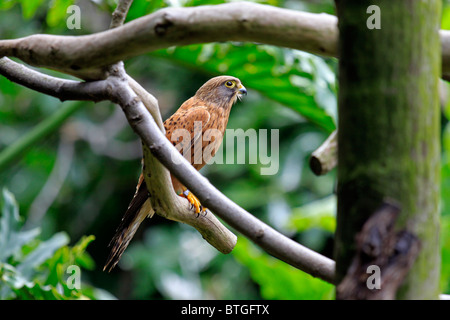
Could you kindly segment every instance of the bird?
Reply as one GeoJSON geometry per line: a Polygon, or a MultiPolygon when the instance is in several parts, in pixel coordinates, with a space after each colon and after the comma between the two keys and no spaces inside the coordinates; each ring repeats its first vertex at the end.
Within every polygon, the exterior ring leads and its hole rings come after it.
{"type": "MultiPolygon", "coordinates": [[[[164,122],[166,136],[184,157],[183,151],[188,143],[186,154],[191,151],[191,156],[189,160],[195,169],[199,170],[207,163],[205,157],[198,159],[197,154],[194,155],[194,144],[201,143],[202,151],[208,146],[212,158],[222,142],[232,106],[248,92],[237,77],[225,75],[211,78],[198,89],[194,95],[183,103],[175,113],[164,122]],[[189,139],[183,143],[183,137],[178,136],[179,131],[187,132],[189,139]],[[209,129],[214,129],[220,134],[206,138],[209,129]]],[[[111,249],[103,270],[109,272],[116,266],[139,226],[146,217],[150,218],[154,215],[143,173],[141,173],[138,182],[135,193],[109,245],[111,249]]],[[[189,191],[177,178],[171,175],[171,180],[174,190],[178,195],[187,199],[191,205],[192,212],[197,215],[206,211],[196,196],[189,191]]]]}

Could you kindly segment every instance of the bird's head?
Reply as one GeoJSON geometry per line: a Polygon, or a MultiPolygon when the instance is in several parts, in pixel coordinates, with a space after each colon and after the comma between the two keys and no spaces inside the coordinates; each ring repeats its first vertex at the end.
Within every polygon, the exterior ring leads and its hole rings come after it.
{"type": "Polygon", "coordinates": [[[222,107],[231,107],[239,97],[240,100],[242,96],[248,94],[246,89],[238,78],[230,76],[219,76],[211,79],[206,82],[196,93],[196,97],[204,101],[210,102],[222,107]]]}

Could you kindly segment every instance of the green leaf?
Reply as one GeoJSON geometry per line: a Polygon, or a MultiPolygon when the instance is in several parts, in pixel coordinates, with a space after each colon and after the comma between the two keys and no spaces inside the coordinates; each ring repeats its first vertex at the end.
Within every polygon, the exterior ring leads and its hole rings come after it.
{"type": "Polygon", "coordinates": [[[19,289],[26,285],[31,285],[33,283],[24,278],[21,274],[17,272],[16,268],[9,264],[5,263],[0,263],[0,300],[3,300],[14,297],[14,289],[19,289]]]}
{"type": "Polygon", "coordinates": [[[18,206],[13,195],[7,190],[3,188],[2,195],[2,214],[0,218],[0,262],[6,262],[9,257],[17,253],[23,245],[29,242],[37,236],[40,232],[39,228],[32,229],[27,231],[20,231],[21,226],[19,214],[18,210],[18,206]]]}
{"type": "Polygon", "coordinates": [[[44,286],[36,282],[31,284],[27,284],[17,289],[14,289],[14,293],[16,294],[16,300],[29,300],[31,299],[36,300],[64,300],[67,298],[54,287],[50,286],[44,286]]]}
{"type": "Polygon", "coordinates": [[[441,25],[441,29],[448,30],[450,29],[450,5],[447,3],[445,3],[442,10],[442,17],[441,21],[442,21],[441,25]]]}
{"type": "Polygon", "coordinates": [[[49,239],[45,241],[40,243],[37,248],[27,255],[23,261],[17,266],[17,271],[26,277],[31,277],[35,271],[34,269],[40,265],[52,256],[56,250],[67,244],[70,241],[66,233],[61,232],[56,234],[55,234],[49,239]]]}
{"type": "Polygon", "coordinates": [[[15,3],[16,5],[16,0],[2,0],[0,3],[0,10],[7,10],[11,8],[15,3]]]}
{"type": "Polygon", "coordinates": [[[28,231],[20,231],[21,223],[17,204],[12,194],[3,188],[0,224],[0,252],[3,258],[0,262],[0,299],[43,299],[47,300],[88,299],[98,299],[102,297],[110,299],[115,298],[107,292],[90,286],[83,283],[81,289],[69,288],[66,282],[67,267],[72,264],[84,268],[92,269],[95,265],[94,261],[85,251],[87,247],[95,238],[94,236],[83,236],[76,245],[72,247],[67,246],[69,239],[66,233],[60,232],[53,235],[50,239],[43,241],[36,238],[39,233],[39,228],[28,231]]]}
{"type": "Polygon", "coordinates": [[[60,26],[65,25],[66,18],[68,17],[67,12],[67,8],[72,5],[74,4],[74,0],[54,0],[52,5],[48,11],[46,20],[48,25],[51,27],[60,26]]]}
{"type": "Polygon", "coordinates": [[[236,247],[232,252],[239,262],[247,266],[251,274],[252,279],[260,286],[261,294],[264,299],[300,300],[331,299],[334,293],[334,286],[301,271],[279,260],[274,258],[263,252],[245,238],[239,237],[236,247]]]}
{"type": "Polygon", "coordinates": [[[21,1],[23,16],[25,19],[29,19],[33,17],[39,7],[43,4],[45,0],[28,0],[26,1],[21,1]]]}
{"type": "Polygon", "coordinates": [[[441,209],[441,213],[445,216],[450,215],[450,123],[448,123],[443,130],[442,143],[442,147],[443,151],[442,153],[441,176],[441,203],[442,201],[441,209]]]}

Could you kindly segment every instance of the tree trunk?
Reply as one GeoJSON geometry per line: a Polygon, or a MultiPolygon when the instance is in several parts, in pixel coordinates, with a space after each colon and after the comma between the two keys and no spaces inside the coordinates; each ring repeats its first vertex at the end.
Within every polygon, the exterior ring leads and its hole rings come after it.
{"type": "Polygon", "coordinates": [[[395,226],[397,230],[404,230],[416,236],[420,243],[420,251],[395,296],[400,299],[437,299],[439,292],[440,258],[439,233],[440,170],[440,113],[438,103],[438,82],[441,66],[439,33],[441,1],[437,0],[422,1],[408,0],[357,1],[336,0],[340,37],[339,62],[338,205],[337,228],[335,242],[336,275],[338,283],[345,277],[356,253],[356,243],[355,238],[371,215],[387,200],[398,202],[401,211],[395,226]],[[377,4],[380,10],[380,29],[371,29],[367,26],[376,26],[376,11],[367,12],[371,4],[377,4]]]}

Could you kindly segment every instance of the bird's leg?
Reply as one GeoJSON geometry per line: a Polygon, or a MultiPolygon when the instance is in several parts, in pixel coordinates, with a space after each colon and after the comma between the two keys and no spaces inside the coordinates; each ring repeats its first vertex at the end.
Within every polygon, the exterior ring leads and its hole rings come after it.
{"type": "Polygon", "coordinates": [[[178,196],[184,197],[188,200],[191,205],[191,209],[194,209],[195,213],[197,213],[197,217],[199,216],[200,212],[205,213],[205,217],[207,212],[205,207],[202,206],[201,203],[197,197],[191,192],[186,188],[183,188],[183,192],[178,196]]]}

